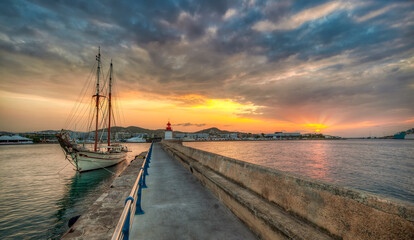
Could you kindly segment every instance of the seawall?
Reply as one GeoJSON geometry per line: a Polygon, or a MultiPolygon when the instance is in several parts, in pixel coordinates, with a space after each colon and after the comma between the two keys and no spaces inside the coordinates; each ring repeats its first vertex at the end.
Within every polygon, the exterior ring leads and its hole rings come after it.
{"type": "Polygon", "coordinates": [[[115,229],[125,205],[125,200],[128,196],[136,180],[138,172],[142,165],[146,152],[143,152],[136,157],[114,180],[108,189],[89,207],[87,212],[83,214],[69,230],[63,235],[62,239],[68,240],[83,239],[110,239],[115,229]]]}
{"type": "Polygon", "coordinates": [[[180,142],[172,141],[161,142],[165,150],[188,169],[244,222],[255,232],[264,239],[414,239],[414,208],[412,204],[384,198],[364,192],[325,183],[299,176],[230,158],[184,146],[180,142]]]}

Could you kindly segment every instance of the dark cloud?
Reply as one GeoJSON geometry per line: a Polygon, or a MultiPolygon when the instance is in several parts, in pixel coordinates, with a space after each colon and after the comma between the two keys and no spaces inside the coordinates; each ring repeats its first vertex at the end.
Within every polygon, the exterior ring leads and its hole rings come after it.
{"type": "MultiPolygon", "coordinates": [[[[84,78],[77,78],[73,73],[88,72],[96,54],[97,46],[102,46],[103,56],[113,56],[122,90],[146,91],[152,94],[173,97],[189,94],[199,94],[211,98],[229,98],[240,103],[250,103],[261,107],[254,114],[273,119],[292,119],[296,108],[305,113],[341,112],[348,119],[368,119],[372,116],[392,114],[395,109],[403,109],[404,116],[413,115],[413,109],[409,103],[413,101],[413,69],[414,31],[412,26],[414,7],[411,1],[379,1],[364,3],[357,1],[343,1],[333,10],[318,18],[302,22],[293,27],[268,31],[260,31],[254,28],[257,23],[264,22],[275,25],[302,12],[326,4],[330,1],[195,1],[185,0],[125,1],[0,1],[0,68],[3,75],[0,84],[1,90],[30,92],[17,86],[24,85],[28,87],[42,86],[30,94],[55,96],[69,75],[73,85],[80,84],[84,78]],[[226,12],[232,10],[234,15],[225,19],[226,12]]],[[[67,91],[59,96],[73,98],[73,91],[67,91]]]]}

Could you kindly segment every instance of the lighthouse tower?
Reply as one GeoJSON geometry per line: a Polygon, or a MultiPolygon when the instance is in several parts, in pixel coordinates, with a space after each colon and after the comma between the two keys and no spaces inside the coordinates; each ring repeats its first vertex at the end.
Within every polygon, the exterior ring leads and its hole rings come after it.
{"type": "Polygon", "coordinates": [[[164,139],[166,140],[170,140],[174,138],[172,136],[172,131],[171,124],[168,120],[167,126],[165,131],[165,135],[164,139]]]}

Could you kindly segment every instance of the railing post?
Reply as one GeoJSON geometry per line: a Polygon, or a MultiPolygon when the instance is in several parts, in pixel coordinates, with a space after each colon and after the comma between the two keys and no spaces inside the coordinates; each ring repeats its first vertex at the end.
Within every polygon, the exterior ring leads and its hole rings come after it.
{"type": "Polygon", "coordinates": [[[151,161],[152,149],[153,143],[152,143],[148,152],[147,163],[150,163],[151,161]]]}
{"type": "Polygon", "coordinates": [[[141,174],[141,178],[142,182],[141,181],[142,185],[142,188],[147,188],[146,182],[145,179],[146,179],[145,174],[146,176],[145,171],[145,166],[144,168],[140,168],[144,170],[142,176],[141,174]]]}
{"type": "Polygon", "coordinates": [[[124,240],[128,240],[129,239],[129,235],[130,221],[130,209],[129,209],[126,220],[125,221],[122,231],[123,233],[123,238],[124,240]]]}
{"type": "Polygon", "coordinates": [[[144,213],[144,212],[141,206],[141,200],[142,184],[140,180],[138,191],[137,194],[136,208],[135,215],[145,214],[144,213]]]}
{"type": "Polygon", "coordinates": [[[135,215],[144,214],[144,212],[141,206],[142,194],[142,188],[147,188],[146,181],[146,175],[148,175],[147,168],[149,168],[149,165],[152,153],[153,144],[152,142],[146,157],[144,158],[144,162],[142,166],[138,172],[138,177],[130,194],[125,200],[125,204],[126,205],[130,199],[131,203],[128,208],[125,206],[121,217],[115,230],[112,236],[112,240],[119,240],[123,234],[123,239],[129,239],[130,226],[133,220],[132,219],[135,215]],[[134,203],[135,198],[136,199],[135,206],[135,211],[133,211],[134,203]]]}
{"type": "MultiPolygon", "coordinates": [[[[128,212],[122,231],[124,236],[123,235],[123,239],[127,240],[129,239],[130,223],[131,211],[131,207],[130,209],[129,207],[128,212]]],[[[125,203],[126,204],[128,200],[130,200],[132,201],[131,205],[133,203],[134,199],[134,198],[130,196],[126,198],[125,203]]]]}

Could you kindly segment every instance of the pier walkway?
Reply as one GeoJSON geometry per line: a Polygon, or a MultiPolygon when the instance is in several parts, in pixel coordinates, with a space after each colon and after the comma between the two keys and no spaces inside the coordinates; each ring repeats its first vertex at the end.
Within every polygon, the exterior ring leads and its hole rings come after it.
{"type": "Polygon", "coordinates": [[[169,156],[162,148],[160,144],[154,144],[150,167],[148,170],[149,174],[146,179],[147,188],[142,190],[142,207],[144,214],[135,216],[130,235],[130,239],[238,239],[257,239],[256,235],[246,226],[220,201],[178,162],[169,156]]]}

